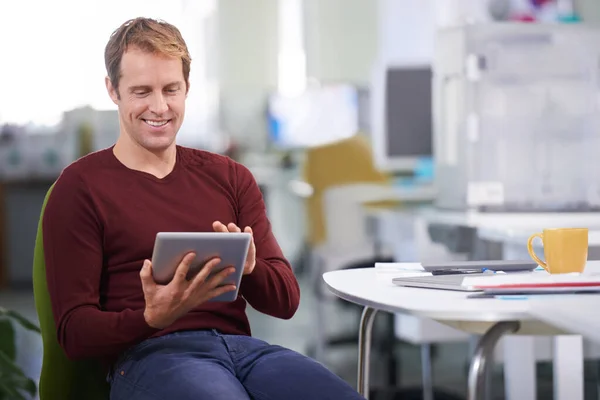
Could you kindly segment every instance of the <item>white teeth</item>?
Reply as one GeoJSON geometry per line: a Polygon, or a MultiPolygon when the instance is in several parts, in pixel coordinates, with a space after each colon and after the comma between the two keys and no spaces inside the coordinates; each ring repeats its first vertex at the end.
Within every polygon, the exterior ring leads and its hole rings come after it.
{"type": "Polygon", "coordinates": [[[167,121],[169,120],[163,121],[155,121],[145,120],[146,123],[150,125],[155,127],[159,127],[164,125],[169,122],[167,121]]]}

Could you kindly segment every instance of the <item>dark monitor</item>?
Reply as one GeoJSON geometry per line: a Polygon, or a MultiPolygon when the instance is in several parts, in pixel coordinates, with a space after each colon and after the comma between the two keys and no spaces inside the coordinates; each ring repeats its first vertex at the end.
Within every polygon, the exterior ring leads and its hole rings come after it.
{"type": "Polygon", "coordinates": [[[371,98],[372,106],[372,135],[376,164],[381,169],[391,171],[405,171],[414,170],[422,160],[430,161],[433,152],[432,139],[433,135],[432,122],[432,72],[429,66],[381,66],[373,82],[371,98]]]}

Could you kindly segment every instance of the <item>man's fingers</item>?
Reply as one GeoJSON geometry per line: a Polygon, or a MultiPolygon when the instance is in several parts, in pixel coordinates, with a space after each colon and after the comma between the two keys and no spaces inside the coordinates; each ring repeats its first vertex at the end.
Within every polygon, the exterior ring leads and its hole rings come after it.
{"type": "Polygon", "coordinates": [[[180,263],[177,268],[172,282],[179,284],[186,281],[188,273],[190,269],[191,264],[196,257],[195,253],[192,252],[185,255],[180,263]]]}
{"type": "Polygon", "coordinates": [[[220,222],[220,221],[217,221],[213,222],[213,230],[216,232],[228,232],[227,226],[220,222]]]}
{"type": "Polygon", "coordinates": [[[227,267],[217,273],[213,275],[207,283],[207,287],[214,288],[218,286],[229,276],[235,272],[235,268],[233,267],[227,267]]]}
{"type": "MultiPolygon", "coordinates": [[[[216,221],[214,222],[213,223],[213,230],[217,232],[236,232],[238,233],[243,231],[235,224],[236,223],[231,222],[226,225],[220,222],[221,221],[216,221]]],[[[250,228],[250,232],[251,234],[251,230],[250,228]]]]}
{"type": "Polygon", "coordinates": [[[236,290],[236,286],[232,284],[226,284],[228,285],[219,286],[211,290],[208,295],[208,300],[229,292],[236,290]]]}
{"type": "Polygon", "coordinates": [[[146,294],[146,291],[156,287],[156,282],[154,282],[154,278],[152,275],[152,263],[148,260],[144,260],[144,265],[143,263],[142,268],[140,271],[140,279],[142,282],[142,288],[146,294]]]}
{"type": "Polygon", "coordinates": [[[244,232],[251,234],[251,242],[249,250],[249,253],[253,254],[252,252],[256,251],[255,250],[255,245],[253,237],[253,232],[251,227],[247,226],[246,228],[245,226],[244,232]]]}
{"type": "Polygon", "coordinates": [[[155,284],[154,280],[152,276],[151,267],[151,262],[148,260],[144,260],[144,261],[143,265],[140,271],[140,276],[143,286],[147,287],[151,286],[155,284]]]}
{"type": "Polygon", "coordinates": [[[241,232],[241,230],[237,225],[233,223],[229,223],[227,226],[228,231],[231,232],[241,232]]]}
{"type": "Polygon", "coordinates": [[[197,287],[202,285],[206,280],[216,266],[218,266],[221,261],[221,259],[217,257],[210,260],[204,265],[196,276],[192,280],[190,284],[189,290],[192,291],[196,290],[197,287]]]}

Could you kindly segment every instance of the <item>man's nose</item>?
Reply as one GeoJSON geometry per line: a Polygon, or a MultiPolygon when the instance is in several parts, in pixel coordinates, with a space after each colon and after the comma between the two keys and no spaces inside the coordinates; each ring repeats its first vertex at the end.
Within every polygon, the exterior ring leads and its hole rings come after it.
{"type": "Polygon", "coordinates": [[[150,106],[150,111],[154,113],[159,115],[164,113],[168,111],[168,105],[165,96],[161,93],[159,94],[155,94],[152,98],[152,100],[150,106]]]}

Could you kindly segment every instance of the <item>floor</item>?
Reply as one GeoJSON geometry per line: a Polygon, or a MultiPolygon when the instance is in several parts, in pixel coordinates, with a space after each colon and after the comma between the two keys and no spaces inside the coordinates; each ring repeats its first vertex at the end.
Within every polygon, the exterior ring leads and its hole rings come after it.
{"type": "MultiPolygon", "coordinates": [[[[248,312],[254,336],[275,344],[280,344],[307,355],[316,333],[314,315],[316,300],[306,274],[299,263],[302,246],[303,217],[298,199],[291,198],[280,188],[266,195],[273,229],[287,257],[292,260],[301,286],[302,296],[300,308],[294,318],[288,321],[273,319],[249,308],[248,312]]],[[[436,396],[436,400],[448,398],[466,398],[468,347],[466,343],[440,344],[434,349],[433,364],[434,384],[437,390],[457,397],[436,396]]],[[[396,358],[401,363],[396,379],[401,388],[418,388],[411,398],[407,393],[395,398],[412,399],[422,398],[418,389],[421,383],[421,360],[419,347],[407,344],[396,344],[396,358]]],[[[32,378],[37,379],[41,366],[42,345],[39,335],[19,329],[17,337],[18,349],[18,363],[32,378]]],[[[323,363],[333,371],[352,385],[356,386],[357,344],[348,345],[329,350],[323,363]]],[[[325,311],[328,317],[326,330],[330,334],[356,332],[359,312],[356,308],[343,307],[339,300],[327,304],[325,311]]],[[[36,318],[33,296],[30,289],[0,291],[0,306],[16,310],[35,322],[36,318]]],[[[374,353],[371,372],[372,387],[383,387],[388,376],[384,354],[374,353]]],[[[552,399],[552,368],[541,364],[538,369],[538,399],[552,399]]],[[[496,367],[494,371],[490,399],[503,399],[502,368],[496,367]]],[[[382,332],[385,328],[385,317],[377,317],[376,332],[382,332]]],[[[394,399],[394,396],[372,396],[375,400],[394,399]]],[[[592,393],[593,384],[591,380],[585,387],[592,393]]],[[[592,376],[595,371],[591,366],[585,377],[592,376]]],[[[586,399],[598,398],[590,395],[586,399]]]]}

